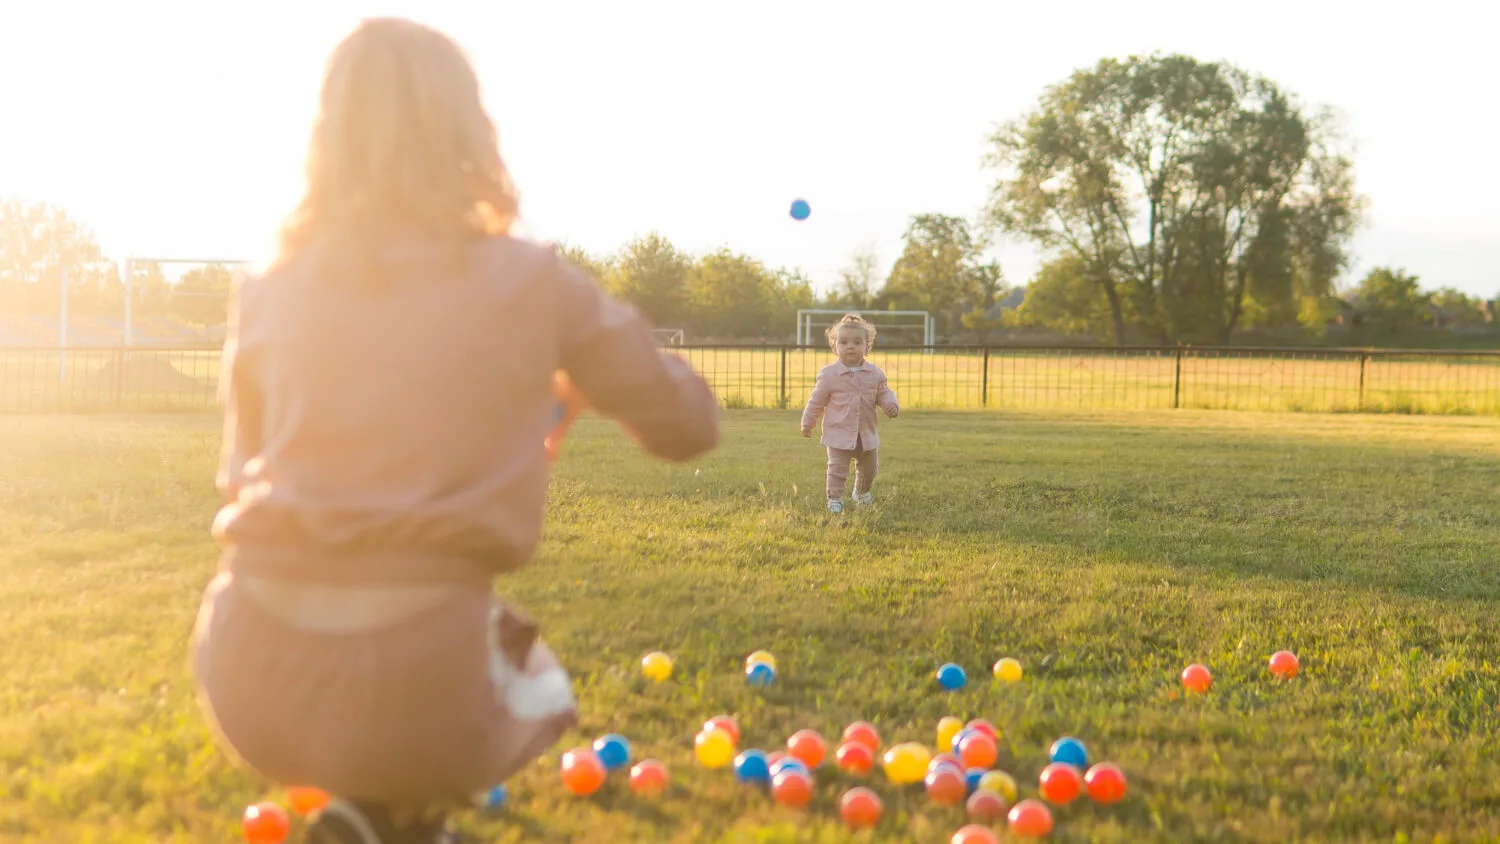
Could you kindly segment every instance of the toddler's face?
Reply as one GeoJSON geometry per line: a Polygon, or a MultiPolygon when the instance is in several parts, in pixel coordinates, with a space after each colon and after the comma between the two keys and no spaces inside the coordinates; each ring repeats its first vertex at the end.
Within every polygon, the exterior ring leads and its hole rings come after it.
{"type": "Polygon", "coordinates": [[[839,330],[836,345],[837,353],[841,362],[847,366],[857,366],[864,360],[867,350],[867,337],[864,329],[857,327],[844,327],[839,330]]]}

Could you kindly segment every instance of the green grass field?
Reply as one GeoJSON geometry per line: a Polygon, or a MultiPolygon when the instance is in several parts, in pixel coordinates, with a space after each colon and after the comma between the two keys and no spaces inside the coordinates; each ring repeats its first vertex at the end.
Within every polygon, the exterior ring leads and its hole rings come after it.
{"type": "MultiPolygon", "coordinates": [[[[991,349],[957,349],[934,352],[878,348],[873,358],[887,373],[904,406],[913,409],[1086,410],[1205,409],[1255,411],[1344,412],[1500,416],[1500,355],[1473,353],[1436,357],[1307,350],[1268,353],[1229,349],[1193,349],[1177,355],[1151,351],[991,349]]],[[[0,351],[0,411],[114,410],[139,411],[211,409],[215,402],[219,362],[217,352],[134,351],[126,365],[115,349],[76,350],[65,356],[53,350],[0,351]]],[[[709,380],[727,408],[793,408],[805,402],[820,368],[831,361],[825,351],[719,347],[679,349],[709,380]]]]}
{"type": "MultiPolygon", "coordinates": [[[[912,413],[885,424],[877,507],[834,519],[822,509],[822,452],[796,435],[794,411],[729,412],[722,448],[696,465],[651,464],[601,421],[585,419],[567,444],[554,486],[547,540],[533,567],[497,585],[534,614],[578,681],[582,730],[512,782],[512,809],[499,819],[463,818],[482,841],[845,841],[833,806],[846,781],[825,771],[807,812],[788,811],[692,760],[691,738],[704,718],[726,711],[740,718],[747,746],[774,748],[799,727],[832,736],[857,717],[873,720],[886,740],[931,741],[940,716],[987,717],[1002,729],[1001,763],[1032,797],[1049,742],[1070,733],[1127,771],[1131,793],[1108,809],[1076,803],[1056,810],[1056,841],[1476,841],[1500,838],[1500,564],[1500,419],[1217,413],[912,413]],[[558,752],[614,730],[673,768],[673,789],[657,802],[635,799],[616,778],[596,798],[567,798],[556,777],[558,752]],[[768,648],[780,659],[781,680],[764,694],[747,690],[739,670],[745,653],[768,648]],[[667,685],[647,685],[635,668],[641,654],[659,648],[677,656],[677,673],[667,685]],[[1217,681],[1207,697],[1182,697],[1176,674],[1191,660],[1209,664],[1217,681]],[[1280,647],[1300,654],[1304,676],[1287,684],[1268,677],[1265,658],[1280,647]],[[1019,685],[996,687],[984,669],[1003,654],[1020,658],[1029,672],[1019,685]],[[970,670],[970,688],[946,695],[931,680],[936,665],[952,659],[970,670]]],[[[0,842],[234,842],[241,807],[278,789],[241,770],[214,746],[196,705],[185,651],[198,599],[216,564],[208,535],[218,428],[210,415],[0,417],[0,842]]],[[[943,842],[963,823],[960,810],[934,807],[918,788],[896,789],[877,776],[869,781],[887,802],[882,827],[853,840],[943,842]]]]}

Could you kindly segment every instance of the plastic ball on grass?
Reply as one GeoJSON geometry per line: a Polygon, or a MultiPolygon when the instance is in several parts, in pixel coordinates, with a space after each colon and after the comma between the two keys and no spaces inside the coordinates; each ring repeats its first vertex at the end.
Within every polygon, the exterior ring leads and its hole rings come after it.
{"type": "Polygon", "coordinates": [[[1208,668],[1202,664],[1194,663],[1187,666],[1181,674],[1181,682],[1188,691],[1201,694],[1208,691],[1212,683],[1212,675],[1208,668]]]}
{"type": "Polygon", "coordinates": [[[817,732],[809,729],[796,731],[787,741],[787,754],[804,762],[810,770],[816,770],[822,763],[827,753],[826,741],[817,732]]]}
{"type": "Polygon", "coordinates": [[[755,664],[763,664],[768,665],[774,672],[777,666],[775,658],[769,651],[763,650],[756,650],[746,657],[745,665],[747,670],[755,664]]]}
{"type": "Polygon", "coordinates": [[[989,827],[978,824],[969,824],[959,829],[950,840],[950,844],[998,844],[999,838],[989,827]]]}
{"type": "Polygon", "coordinates": [[[870,789],[863,787],[857,787],[849,790],[841,797],[839,806],[840,816],[851,829],[871,828],[877,825],[883,812],[883,805],[878,795],[870,789]]]}
{"type": "Polygon", "coordinates": [[[622,767],[629,763],[631,755],[629,742],[622,736],[615,734],[608,734],[595,740],[593,744],[593,750],[597,755],[607,771],[613,771],[622,767]]]}
{"type": "Polygon", "coordinates": [[[330,795],[319,787],[288,787],[286,794],[287,802],[293,813],[305,817],[315,814],[326,808],[330,801],[330,795]]]}
{"type": "Polygon", "coordinates": [[[865,746],[873,752],[878,752],[880,747],[880,738],[877,730],[872,724],[866,721],[856,721],[847,726],[842,735],[843,742],[854,742],[865,746]]]}
{"type": "Polygon", "coordinates": [[[961,775],[966,771],[965,767],[955,754],[949,753],[943,753],[932,757],[927,766],[927,773],[930,773],[940,768],[948,768],[961,775]]]}
{"type": "Polygon", "coordinates": [[[774,683],[776,676],[775,669],[764,663],[756,663],[746,668],[746,681],[751,687],[762,688],[768,687],[774,683]]]}
{"type": "Polygon", "coordinates": [[[705,721],[702,728],[705,730],[715,727],[723,730],[729,734],[733,742],[737,744],[741,738],[741,732],[738,723],[732,716],[725,714],[719,714],[705,721]]]}
{"type": "Polygon", "coordinates": [[[995,740],[982,732],[970,731],[959,741],[958,755],[967,768],[978,768],[987,769],[996,763],[998,756],[998,751],[995,740]]]}
{"type": "Polygon", "coordinates": [[[1084,783],[1089,797],[1097,803],[1112,804],[1120,801],[1125,796],[1127,785],[1123,771],[1116,765],[1106,762],[1101,762],[1090,768],[1084,776],[1084,783]]]}
{"type": "Polygon", "coordinates": [[[812,795],[812,778],[808,773],[795,769],[784,769],[773,777],[771,789],[773,799],[780,805],[796,808],[803,808],[810,802],[812,795]]]}
{"type": "Polygon", "coordinates": [[[719,728],[715,727],[702,730],[695,739],[695,756],[700,763],[711,769],[723,768],[731,762],[735,754],[735,744],[729,733],[719,728]]]}
{"type": "Polygon", "coordinates": [[[740,782],[748,784],[768,784],[771,778],[769,762],[765,753],[757,749],[750,749],[742,752],[736,757],[733,763],[736,777],[740,782]]]}
{"type": "Polygon", "coordinates": [[[1012,657],[1005,657],[995,663],[992,670],[995,677],[1004,683],[1015,683],[1021,680],[1024,672],[1021,663],[1012,657]]]}
{"type": "Polygon", "coordinates": [[[981,789],[975,791],[967,800],[965,805],[966,813],[969,819],[977,823],[989,824],[1004,819],[1009,808],[1009,802],[1001,795],[995,792],[981,789]]]}
{"type": "Polygon", "coordinates": [[[962,668],[954,663],[947,663],[940,667],[936,674],[937,681],[942,688],[949,691],[956,691],[963,688],[967,681],[966,675],[962,668]]]}
{"type": "Polygon", "coordinates": [[[629,784],[632,791],[641,796],[652,797],[660,795],[666,788],[670,779],[668,770],[664,763],[655,759],[644,759],[631,768],[629,776],[629,784]]]}
{"type": "Polygon", "coordinates": [[[941,805],[957,805],[963,801],[967,793],[967,789],[964,776],[946,767],[941,767],[928,773],[924,782],[925,790],[930,799],[941,805]]]}
{"type": "Polygon", "coordinates": [[[930,751],[925,747],[916,743],[902,743],[890,747],[883,756],[883,769],[886,776],[893,784],[902,785],[920,782],[925,776],[931,757],[930,751]]]}
{"type": "Polygon", "coordinates": [[[242,817],[242,830],[247,844],[282,844],[286,839],[290,831],[290,820],[285,811],[278,805],[268,802],[262,802],[246,807],[242,817]]]}
{"type": "Polygon", "coordinates": [[[953,748],[955,736],[964,729],[964,723],[956,717],[948,716],[941,719],[938,723],[936,737],[936,747],[941,750],[953,748]]]}
{"type": "Polygon", "coordinates": [[[984,773],[981,777],[978,786],[978,790],[985,791],[991,791],[1004,797],[1008,803],[1014,802],[1018,795],[1018,789],[1014,778],[1004,771],[998,770],[992,770],[984,773]]]}
{"type": "Polygon", "coordinates": [[[855,741],[845,741],[838,748],[834,757],[840,770],[853,775],[866,775],[873,767],[875,759],[874,753],[869,746],[855,741]]]}
{"type": "Polygon", "coordinates": [[[1082,742],[1072,737],[1064,737],[1055,741],[1050,747],[1050,758],[1052,762],[1068,764],[1081,769],[1088,768],[1089,758],[1086,748],[1082,742]]]}
{"type": "Polygon", "coordinates": [[[1053,828],[1053,820],[1051,811],[1043,802],[1033,799],[1026,799],[1012,807],[1008,815],[1009,826],[1012,834],[1024,838],[1043,838],[1050,834],[1053,828]]]}
{"type": "Polygon", "coordinates": [[[1049,802],[1058,805],[1064,805],[1076,799],[1083,790],[1082,776],[1076,767],[1062,763],[1051,763],[1040,773],[1038,790],[1041,796],[1049,802]]]}
{"type": "Polygon", "coordinates": [[[983,768],[971,768],[964,772],[967,791],[968,794],[972,794],[978,789],[978,785],[987,770],[983,768]]]}
{"type": "Polygon", "coordinates": [[[596,753],[590,748],[576,748],[563,754],[560,767],[560,774],[564,787],[571,793],[577,796],[590,795],[599,789],[605,781],[606,769],[596,753]]]}
{"type": "Polygon", "coordinates": [[[807,774],[810,776],[812,772],[805,763],[798,759],[788,756],[784,756],[770,764],[769,773],[773,780],[776,775],[784,770],[797,770],[807,774]]]}
{"type": "Polygon", "coordinates": [[[1269,669],[1271,674],[1280,679],[1291,679],[1297,677],[1300,671],[1300,666],[1298,658],[1291,651],[1281,650],[1272,655],[1269,662],[1269,669]]]}
{"type": "Polygon", "coordinates": [[[670,656],[661,652],[651,652],[644,656],[641,661],[642,673],[649,679],[658,683],[663,682],[671,676],[673,668],[673,662],[670,656]]]}
{"type": "Polygon", "coordinates": [[[981,732],[987,735],[993,740],[998,741],[999,735],[999,730],[994,724],[986,719],[979,718],[970,721],[964,725],[964,729],[981,732]]]}

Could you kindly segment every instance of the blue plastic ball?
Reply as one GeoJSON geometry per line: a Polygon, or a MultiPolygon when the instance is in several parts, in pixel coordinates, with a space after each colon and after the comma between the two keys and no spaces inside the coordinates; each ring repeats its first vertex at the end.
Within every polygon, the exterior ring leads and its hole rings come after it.
{"type": "Polygon", "coordinates": [[[624,737],[617,734],[608,734],[597,739],[593,744],[593,748],[607,771],[612,771],[627,765],[630,759],[630,747],[628,742],[624,737]]]}
{"type": "Polygon", "coordinates": [[[1063,737],[1053,743],[1050,750],[1050,754],[1052,762],[1071,765],[1082,770],[1088,767],[1088,753],[1083,743],[1076,738],[1068,737],[1063,737]]]}
{"type": "Polygon", "coordinates": [[[937,673],[938,682],[945,690],[954,691],[963,688],[966,684],[967,679],[965,673],[961,667],[953,663],[947,663],[940,667],[937,673]]]}
{"type": "Polygon", "coordinates": [[[959,750],[964,738],[974,731],[970,728],[965,727],[954,734],[951,743],[951,751],[956,754],[959,750]]]}
{"type": "Polygon", "coordinates": [[[966,771],[965,776],[967,792],[972,795],[978,788],[981,778],[987,771],[986,769],[976,768],[971,768],[966,771]]]}
{"type": "Polygon", "coordinates": [[[811,776],[811,772],[805,763],[798,759],[788,756],[779,760],[770,767],[769,773],[772,778],[784,771],[790,769],[796,769],[807,775],[811,776]]]}
{"type": "Polygon", "coordinates": [[[796,199],[791,206],[790,213],[792,218],[799,221],[807,219],[810,215],[810,206],[808,202],[802,199],[796,199]]]}
{"type": "Polygon", "coordinates": [[[503,808],[508,798],[508,792],[505,786],[502,784],[495,786],[484,795],[481,808],[486,811],[495,811],[503,808]]]}
{"type": "Polygon", "coordinates": [[[775,670],[767,664],[757,662],[746,667],[746,676],[748,684],[754,687],[768,687],[775,681],[775,670]]]}
{"type": "Polygon", "coordinates": [[[740,782],[748,784],[762,784],[770,782],[771,776],[766,754],[762,751],[757,749],[747,749],[736,756],[733,764],[736,777],[740,782]]]}

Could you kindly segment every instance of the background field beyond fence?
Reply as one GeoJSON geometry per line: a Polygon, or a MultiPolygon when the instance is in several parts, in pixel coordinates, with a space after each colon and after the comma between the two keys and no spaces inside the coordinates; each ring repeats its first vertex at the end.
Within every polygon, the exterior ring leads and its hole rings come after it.
{"type": "MultiPolygon", "coordinates": [[[[905,409],[1018,409],[1022,408],[1127,409],[1180,408],[1322,412],[1355,411],[1500,415],[1500,352],[1213,348],[895,347],[878,349],[871,359],[885,370],[905,409]]],[[[217,404],[218,349],[94,349],[0,348],[0,412],[206,410],[217,404]]],[[[803,405],[818,373],[832,358],[824,347],[756,346],[674,346],[671,351],[688,359],[709,381],[727,408],[782,408],[803,405]]]]}

